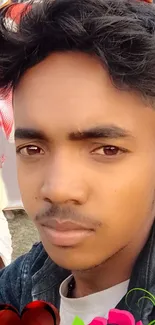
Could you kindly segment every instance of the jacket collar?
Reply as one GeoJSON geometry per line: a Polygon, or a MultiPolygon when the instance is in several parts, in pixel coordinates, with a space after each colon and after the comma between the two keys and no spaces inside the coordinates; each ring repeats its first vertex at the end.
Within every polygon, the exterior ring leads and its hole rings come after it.
{"type": "Polygon", "coordinates": [[[33,301],[38,300],[42,300],[51,302],[51,303],[59,309],[60,305],[60,301],[59,290],[60,284],[72,273],[58,266],[48,257],[47,258],[44,264],[39,271],[35,273],[32,277],[32,295],[33,301]]]}
{"type": "Polygon", "coordinates": [[[128,297],[127,302],[124,296],[117,306],[118,309],[124,309],[130,311],[135,317],[136,321],[142,320],[144,325],[148,325],[149,321],[155,320],[155,313],[154,306],[150,300],[145,298],[150,296],[142,290],[146,290],[155,296],[155,223],[151,230],[149,238],[143,249],[138,257],[132,272],[128,289],[128,292],[133,289],[137,289],[131,292],[128,297]],[[154,314],[152,317],[152,313],[154,314]],[[138,303],[139,300],[139,305],[138,303]]]}

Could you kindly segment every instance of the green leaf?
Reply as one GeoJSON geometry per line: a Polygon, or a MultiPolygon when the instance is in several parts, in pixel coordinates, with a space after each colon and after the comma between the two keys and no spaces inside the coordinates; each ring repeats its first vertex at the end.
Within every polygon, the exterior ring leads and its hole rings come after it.
{"type": "Polygon", "coordinates": [[[143,299],[147,299],[150,300],[153,305],[155,305],[155,303],[150,297],[146,296],[142,296],[141,299],[140,297],[137,303],[138,307],[140,307],[140,303],[143,299]]]}
{"type": "Polygon", "coordinates": [[[73,325],[85,325],[82,319],[81,319],[77,316],[76,316],[72,324],[73,325]]]}
{"type": "MultiPolygon", "coordinates": [[[[126,294],[125,301],[126,304],[129,308],[128,301],[127,302],[128,298],[129,294],[130,294],[134,291],[140,291],[148,295],[148,299],[151,300],[152,303],[155,307],[155,296],[148,291],[144,289],[140,288],[134,288],[132,289],[126,294]]],[[[145,294],[144,298],[145,296],[145,300],[147,296],[145,294]]],[[[139,304],[140,299],[138,302],[139,304]]]]}
{"type": "Polygon", "coordinates": [[[147,325],[155,325],[155,320],[154,320],[152,321],[147,325]]]}

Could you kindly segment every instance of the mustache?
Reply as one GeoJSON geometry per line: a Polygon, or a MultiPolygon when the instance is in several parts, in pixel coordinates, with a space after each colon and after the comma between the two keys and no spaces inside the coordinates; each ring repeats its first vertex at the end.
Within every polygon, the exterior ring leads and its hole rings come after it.
{"type": "Polygon", "coordinates": [[[36,213],[35,220],[35,221],[42,224],[46,223],[46,224],[52,219],[58,219],[59,221],[68,222],[68,221],[88,227],[94,229],[102,226],[102,223],[91,216],[85,215],[78,212],[77,210],[70,206],[61,206],[57,204],[54,203],[52,204],[37,214],[36,213]]]}

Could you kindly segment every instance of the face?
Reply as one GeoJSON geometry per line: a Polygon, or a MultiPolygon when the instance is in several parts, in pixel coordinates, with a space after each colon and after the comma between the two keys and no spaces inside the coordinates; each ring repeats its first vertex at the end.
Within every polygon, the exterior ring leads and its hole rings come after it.
{"type": "Polygon", "coordinates": [[[42,242],[50,257],[59,265],[68,269],[87,269],[100,264],[135,241],[139,237],[143,237],[145,230],[150,228],[154,218],[155,160],[155,112],[145,104],[139,94],[115,89],[108,75],[97,60],[87,55],[75,53],[58,53],[52,55],[25,73],[14,93],[14,105],[16,136],[17,160],[19,183],[25,209],[34,222],[39,231],[42,242]]]}

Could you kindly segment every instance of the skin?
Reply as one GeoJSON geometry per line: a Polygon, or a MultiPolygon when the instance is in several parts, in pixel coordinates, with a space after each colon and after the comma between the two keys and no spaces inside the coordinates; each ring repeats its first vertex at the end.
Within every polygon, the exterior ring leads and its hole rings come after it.
{"type": "Polygon", "coordinates": [[[42,62],[26,72],[14,92],[14,107],[16,134],[17,162],[19,183],[23,201],[26,211],[37,227],[45,249],[51,258],[59,265],[73,272],[76,282],[74,296],[79,297],[101,290],[123,281],[129,278],[136,259],[146,241],[154,219],[155,179],[155,111],[146,105],[141,96],[133,91],[125,91],[117,89],[112,83],[109,76],[98,60],[88,55],[79,53],[56,53],[51,55],[42,62]],[[90,236],[86,237],[81,243],[72,247],[62,247],[51,244],[39,222],[43,216],[44,211],[52,211],[53,204],[58,208],[53,217],[68,218],[73,221],[77,218],[80,222],[84,221],[93,224],[94,228],[90,236]],[[22,129],[33,128],[33,134],[27,134],[22,129]],[[44,140],[37,136],[34,131],[41,132],[44,136],[44,140]],[[87,132],[84,137],[82,132],[92,128],[93,132],[87,132]],[[95,132],[94,128],[100,128],[100,136],[95,132]]]}

